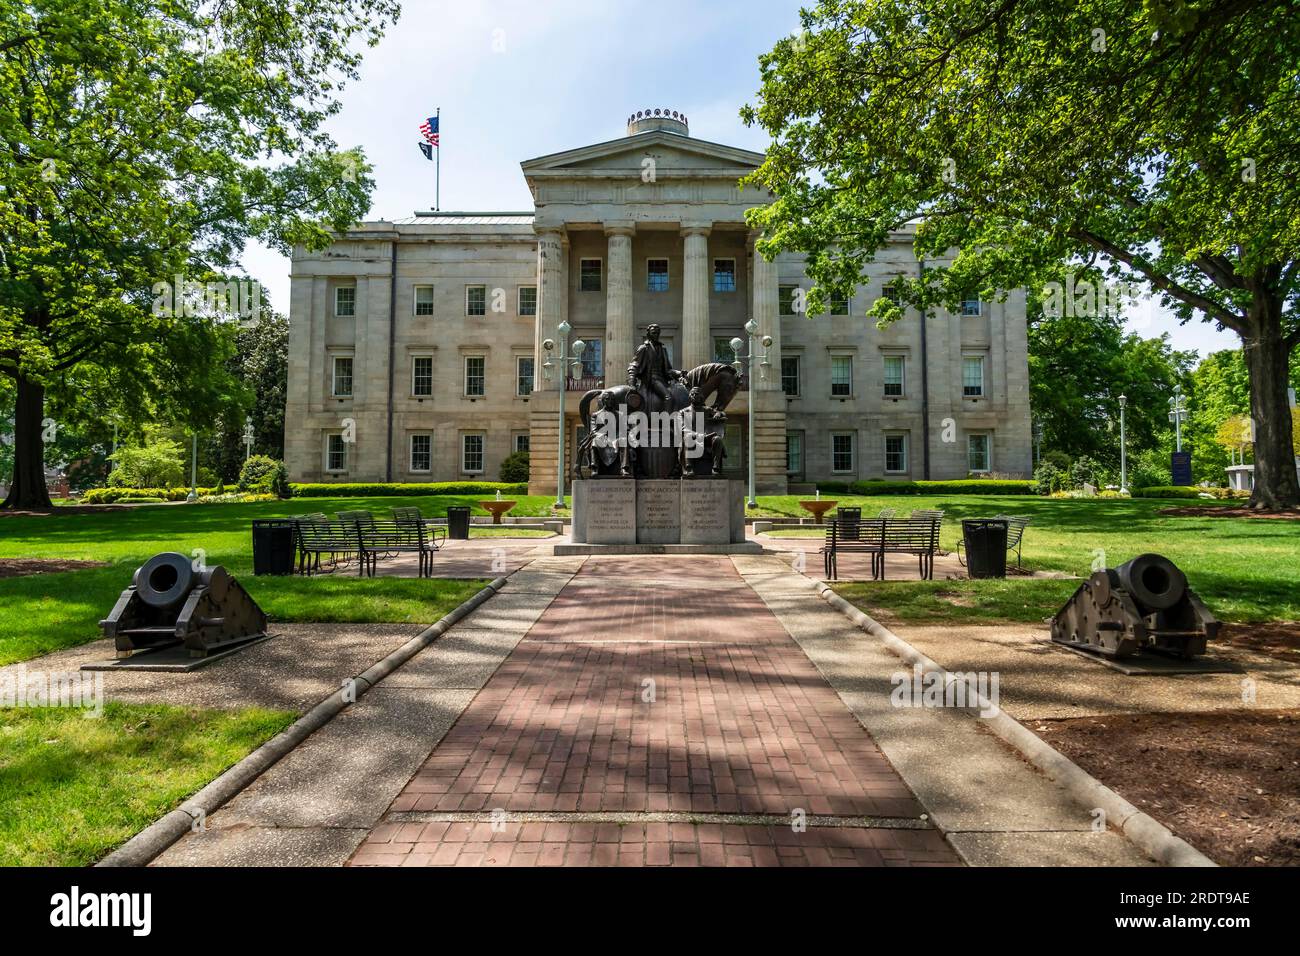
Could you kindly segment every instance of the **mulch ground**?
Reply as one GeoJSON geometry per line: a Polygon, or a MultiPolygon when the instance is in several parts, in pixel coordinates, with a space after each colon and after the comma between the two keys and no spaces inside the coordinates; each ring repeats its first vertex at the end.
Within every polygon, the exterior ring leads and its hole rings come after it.
{"type": "Polygon", "coordinates": [[[1223,711],[1194,714],[1147,714],[1036,721],[1030,725],[1044,739],[1088,772],[1223,866],[1300,866],[1300,716],[1300,710],[1223,711]]]}
{"type": "Polygon", "coordinates": [[[1300,663],[1300,622],[1268,622],[1252,624],[1224,623],[1214,643],[1240,647],[1293,663],[1300,663]]]}
{"type": "Polygon", "coordinates": [[[0,559],[0,578],[11,578],[44,573],[72,571],[107,566],[109,562],[81,560],[38,559],[0,559]]]}
{"type": "Polygon", "coordinates": [[[1224,507],[1220,506],[1182,506],[1160,509],[1158,513],[1165,516],[1186,517],[1225,517],[1294,520],[1300,520],[1300,509],[1292,509],[1280,511],[1259,511],[1243,506],[1224,507]]]}

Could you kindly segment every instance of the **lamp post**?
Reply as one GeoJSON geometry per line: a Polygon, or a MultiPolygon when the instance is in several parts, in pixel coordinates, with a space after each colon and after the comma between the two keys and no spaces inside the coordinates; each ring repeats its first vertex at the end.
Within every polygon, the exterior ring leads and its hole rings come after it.
{"type": "Polygon", "coordinates": [[[761,337],[762,352],[756,351],[758,325],[752,318],[743,326],[748,338],[748,351],[742,358],[740,350],[745,343],[740,337],[732,338],[730,343],[735,359],[734,365],[739,372],[742,364],[746,366],[746,381],[749,387],[748,430],[748,498],[746,504],[750,509],[756,507],[755,484],[756,457],[755,452],[755,406],[756,390],[752,375],[755,357],[759,359],[760,377],[765,379],[770,364],[768,350],[773,341],[771,336],[765,335],[761,337]]]}
{"type": "Polygon", "coordinates": [[[1128,494],[1126,459],[1126,446],[1125,413],[1127,398],[1125,394],[1119,395],[1121,439],[1121,477],[1120,494],[1128,494]]]}
{"type": "Polygon", "coordinates": [[[554,364],[559,364],[560,373],[558,377],[559,397],[558,439],[557,450],[557,493],[554,507],[561,510],[564,506],[565,438],[565,400],[567,388],[567,371],[571,364],[575,368],[581,367],[581,358],[587,345],[580,339],[575,340],[572,346],[572,355],[568,354],[568,337],[571,327],[567,320],[562,320],[556,328],[560,338],[556,363],[552,363],[551,354],[556,348],[556,342],[548,338],[542,343],[547,356],[543,365],[544,378],[550,379],[554,364]]]}
{"type": "Polygon", "coordinates": [[[186,499],[190,503],[196,502],[198,498],[197,491],[197,432],[193,430],[192,435],[191,487],[190,491],[186,499]]]}
{"type": "Polygon", "coordinates": [[[254,433],[252,417],[248,415],[245,420],[245,425],[243,433],[243,438],[246,448],[246,453],[245,457],[246,461],[251,457],[251,450],[254,439],[254,433]]]}
{"type": "Polygon", "coordinates": [[[1043,431],[1043,426],[1041,421],[1035,420],[1032,426],[1032,435],[1034,443],[1034,456],[1036,464],[1041,464],[1041,443],[1043,431]]]}

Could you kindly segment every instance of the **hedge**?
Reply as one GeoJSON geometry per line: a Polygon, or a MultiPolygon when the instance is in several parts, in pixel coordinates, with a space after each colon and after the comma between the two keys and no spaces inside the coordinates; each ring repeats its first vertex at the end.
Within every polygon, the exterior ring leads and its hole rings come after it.
{"type": "Polygon", "coordinates": [[[508,495],[527,495],[527,485],[523,483],[511,483],[483,481],[475,482],[387,483],[290,483],[292,497],[365,497],[431,495],[477,495],[494,494],[499,491],[508,495]]]}
{"type": "Polygon", "coordinates": [[[1168,486],[1152,486],[1138,489],[1131,492],[1133,497],[1146,498],[1166,498],[1189,499],[1199,498],[1203,494],[1208,494],[1217,499],[1248,498],[1250,492],[1238,491],[1224,487],[1168,486]]]}
{"type": "Polygon", "coordinates": [[[959,479],[944,481],[935,480],[899,481],[874,480],[845,483],[818,483],[819,490],[828,493],[851,493],[857,495],[932,495],[955,494],[996,495],[1030,495],[1038,493],[1035,481],[1024,479],[959,479]]]}
{"type": "MultiPolygon", "coordinates": [[[[190,490],[188,487],[172,488],[129,488],[107,487],[86,490],[79,500],[84,504],[102,504],[113,503],[124,500],[133,501],[144,499],[163,501],[181,501],[187,498],[190,490]]],[[[214,494],[217,489],[200,487],[196,491],[201,496],[214,494]]]]}

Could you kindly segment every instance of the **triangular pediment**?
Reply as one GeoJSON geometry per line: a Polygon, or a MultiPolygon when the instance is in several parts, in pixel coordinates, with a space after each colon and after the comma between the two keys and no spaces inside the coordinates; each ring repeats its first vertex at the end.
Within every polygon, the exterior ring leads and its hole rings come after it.
{"type": "Polygon", "coordinates": [[[647,157],[652,158],[659,169],[698,170],[702,175],[718,169],[732,172],[757,168],[764,160],[763,154],[663,131],[651,131],[524,161],[521,165],[526,177],[537,175],[548,177],[561,176],[570,171],[579,176],[589,176],[601,170],[609,170],[612,174],[621,175],[626,171],[642,168],[647,157]]]}

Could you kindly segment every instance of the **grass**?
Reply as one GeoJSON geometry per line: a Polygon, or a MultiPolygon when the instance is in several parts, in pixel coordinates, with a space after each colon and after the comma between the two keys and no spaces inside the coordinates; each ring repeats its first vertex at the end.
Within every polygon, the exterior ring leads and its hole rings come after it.
{"type": "Polygon", "coordinates": [[[1041,623],[1060,608],[1078,586],[1078,581],[1059,579],[1012,579],[1003,580],[888,582],[848,582],[831,585],[842,597],[869,613],[883,611],[899,621],[922,624],[949,623],[960,624],[1041,623]]]}
{"type": "Polygon", "coordinates": [[[223,711],[155,705],[106,704],[101,718],[88,719],[81,710],[62,708],[0,708],[0,807],[0,866],[84,866],[92,863],[154,820],[173,809],[189,795],[294,721],[294,714],[257,709],[223,711]]]}
{"type": "MultiPolygon", "coordinates": [[[[1159,515],[1159,510],[1179,503],[1157,499],[1055,499],[1033,496],[831,496],[843,505],[862,507],[864,516],[874,516],[881,508],[894,507],[902,514],[912,509],[939,508],[946,510],[940,541],[945,550],[954,550],[961,535],[961,519],[1005,513],[1029,515],[1032,519],[1024,537],[1023,556],[1026,567],[1086,576],[1097,560],[1113,567],[1143,552],[1159,552],[1174,561],[1186,574],[1192,586],[1220,619],[1246,622],[1300,619],[1300,521],[1238,518],[1184,518],[1159,515]]],[[[763,506],[793,516],[805,516],[794,495],[761,498],[763,506]]],[[[1197,502],[1220,507],[1221,503],[1197,502]]],[[[962,608],[968,618],[972,609],[962,608]]],[[[808,529],[815,536],[824,532],[808,529]]]]}

